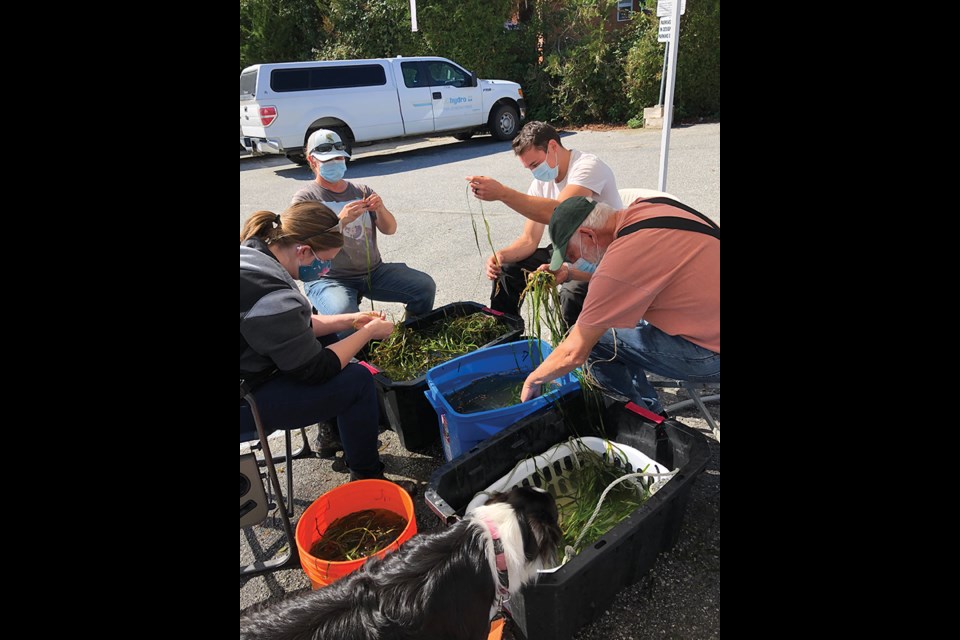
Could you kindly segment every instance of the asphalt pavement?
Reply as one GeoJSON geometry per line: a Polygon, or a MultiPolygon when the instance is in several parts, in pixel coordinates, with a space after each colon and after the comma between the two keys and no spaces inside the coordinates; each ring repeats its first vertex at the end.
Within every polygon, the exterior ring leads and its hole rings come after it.
{"type": "MultiPolygon", "coordinates": [[[[398,234],[378,240],[384,261],[402,262],[431,274],[437,282],[437,306],[463,300],[489,302],[489,283],[482,274],[483,258],[490,253],[479,201],[467,195],[465,175],[487,175],[524,192],[531,180],[506,143],[481,136],[462,143],[446,137],[357,147],[345,178],[371,185],[398,219],[398,234]]],[[[696,410],[683,410],[676,417],[707,436],[712,459],[693,486],[677,546],[662,555],[644,579],[622,590],[605,614],[575,635],[577,640],[628,640],[652,638],[720,638],[720,445],[696,410]]],[[[670,164],[666,191],[720,222],[720,124],[714,123],[675,128],[671,133],[670,164]]],[[[563,132],[564,146],[598,154],[614,171],[620,188],[656,188],[661,137],[658,131],[620,129],[616,130],[563,132]]],[[[312,179],[308,170],[277,157],[256,158],[240,156],[240,225],[255,210],[283,211],[294,192],[312,179]]],[[[444,461],[439,446],[418,454],[404,450],[393,431],[380,434],[381,452],[388,476],[416,481],[422,487],[414,500],[418,530],[427,533],[443,526],[422,500],[427,480],[444,461]]],[[[310,589],[309,581],[298,567],[240,581],[240,611],[310,589]]],[[[346,481],[348,476],[333,469],[330,461],[315,458],[294,461],[296,518],[316,497],[346,481]]],[[[269,522],[240,531],[240,564],[277,552],[282,544],[280,529],[269,522]]],[[[524,219],[500,203],[484,203],[481,210],[490,227],[490,241],[498,249],[514,239],[522,227],[524,219]]],[[[684,391],[664,390],[664,405],[685,398],[684,391]]],[[[403,309],[399,305],[375,303],[398,319],[403,309]]],[[[275,451],[282,449],[282,438],[271,439],[275,451]]],[[[715,403],[710,409],[719,423],[720,407],[715,403]]],[[[516,637],[508,624],[504,638],[516,637]]],[[[312,439],[316,426],[307,429],[312,439]]]]}

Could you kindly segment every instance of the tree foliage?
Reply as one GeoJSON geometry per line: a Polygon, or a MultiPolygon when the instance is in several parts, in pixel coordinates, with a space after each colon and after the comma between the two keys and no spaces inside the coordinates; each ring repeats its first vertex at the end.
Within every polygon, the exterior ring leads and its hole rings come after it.
{"type": "Polygon", "coordinates": [[[410,19],[409,0],[325,0],[329,8],[325,18],[323,28],[329,43],[320,51],[319,59],[371,58],[420,55],[418,34],[410,31],[410,19]]]}
{"type": "Polygon", "coordinates": [[[321,0],[240,0],[240,70],[250,65],[267,62],[293,61],[313,59],[315,51],[322,43],[325,37],[321,28],[323,15],[321,0]]]}
{"type": "MultiPolygon", "coordinates": [[[[451,59],[482,77],[514,80],[523,86],[530,118],[565,124],[626,121],[658,102],[664,46],[657,42],[657,16],[636,12],[629,23],[615,22],[616,0],[486,0],[477,3],[460,0],[417,0],[419,32],[410,32],[409,0],[241,0],[241,66],[270,61],[436,55],[451,59]],[[519,12],[519,29],[506,30],[504,24],[519,12]]],[[[680,27],[681,34],[675,102],[677,116],[718,115],[720,108],[720,0],[689,0],[680,27]]],[[[655,0],[647,0],[652,11],[655,0]]]]}

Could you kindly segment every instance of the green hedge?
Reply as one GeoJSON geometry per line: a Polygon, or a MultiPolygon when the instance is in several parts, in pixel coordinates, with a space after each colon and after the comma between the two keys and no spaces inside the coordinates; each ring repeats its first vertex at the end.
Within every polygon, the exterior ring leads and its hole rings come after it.
{"type": "MultiPolygon", "coordinates": [[[[657,104],[664,48],[656,39],[655,5],[650,16],[638,11],[628,25],[607,20],[615,10],[616,0],[520,0],[520,30],[507,31],[503,27],[518,1],[417,0],[419,32],[410,32],[409,0],[241,0],[241,68],[259,62],[299,59],[332,59],[429,55],[448,57],[481,77],[514,80],[522,84],[528,104],[528,117],[558,124],[623,123],[641,114],[644,107],[657,104]]],[[[720,0],[689,0],[686,13],[681,19],[675,117],[716,116],[720,111],[720,0]]]]}

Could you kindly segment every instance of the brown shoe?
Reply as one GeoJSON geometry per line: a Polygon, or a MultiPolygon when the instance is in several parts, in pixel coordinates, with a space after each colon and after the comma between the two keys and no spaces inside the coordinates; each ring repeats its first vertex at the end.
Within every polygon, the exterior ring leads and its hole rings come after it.
{"type": "Polygon", "coordinates": [[[318,435],[316,441],[316,446],[319,457],[326,459],[331,459],[335,457],[336,453],[343,450],[343,446],[340,440],[339,433],[337,426],[328,421],[319,423],[318,435]]]}

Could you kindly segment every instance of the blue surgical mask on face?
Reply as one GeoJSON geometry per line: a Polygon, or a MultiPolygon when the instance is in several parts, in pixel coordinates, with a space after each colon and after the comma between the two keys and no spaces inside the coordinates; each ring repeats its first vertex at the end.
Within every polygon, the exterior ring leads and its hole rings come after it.
{"type": "Polygon", "coordinates": [[[555,181],[558,176],[559,168],[559,161],[556,167],[550,167],[547,160],[549,155],[548,153],[543,161],[535,168],[531,170],[534,178],[543,182],[550,182],[555,181]]]}
{"type": "Polygon", "coordinates": [[[597,252],[597,263],[587,261],[583,256],[582,235],[578,233],[578,241],[580,245],[580,251],[581,257],[573,264],[573,268],[588,273],[593,274],[596,270],[598,266],[598,263],[602,257],[598,249],[597,252]]]}
{"type": "Polygon", "coordinates": [[[573,268],[578,270],[584,272],[592,274],[596,271],[597,265],[580,258],[572,266],[573,268]]]}
{"type": "Polygon", "coordinates": [[[346,168],[345,162],[339,161],[329,161],[321,164],[319,172],[321,177],[328,182],[337,182],[342,179],[345,174],[346,168]]]}
{"type": "Polygon", "coordinates": [[[319,279],[329,271],[332,265],[332,260],[322,260],[317,257],[315,252],[312,250],[315,260],[308,266],[299,265],[298,272],[298,279],[303,282],[311,282],[319,279]]]}

